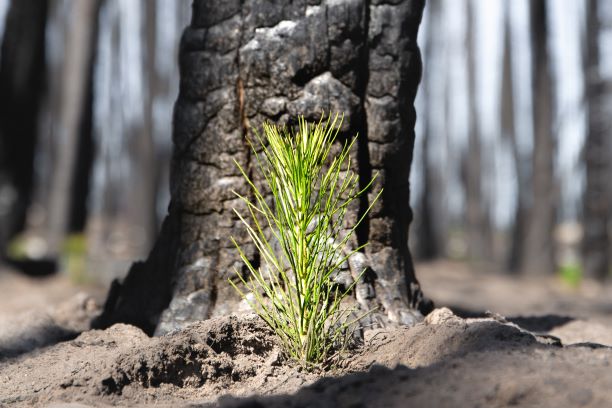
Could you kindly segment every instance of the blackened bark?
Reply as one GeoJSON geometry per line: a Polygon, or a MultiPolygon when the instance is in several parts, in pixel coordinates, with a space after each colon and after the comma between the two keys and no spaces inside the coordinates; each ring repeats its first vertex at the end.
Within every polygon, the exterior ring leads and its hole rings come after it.
{"type": "Polygon", "coordinates": [[[357,170],[364,184],[375,172],[380,175],[369,194],[349,216],[353,221],[384,185],[385,191],[357,236],[359,241],[370,241],[364,255],[353,262],[369,267],[366,280],[358,284],[355,297],[364,309],[381,306],[388,322],[412,324],[432,306],[423,297],[416,279],[407,245],[408,229],[411,218],[408,177],[413,150],[415,113],[413,104],[421,73],[421,61],[416,39],[424,1],[406,0],[387,4],[377,1],[298,1],[234,0],[222,2],[195,0],[192,22],[183,35],[180,54],[181,84],[179,97],[175,105],[173,138],[174,146],[171,182],[172,204],[158,243],[146,263],[134,266],[123,284],[115,284],[103,314],[96,324],[102,326],[122,321],[138,324],[151,332],[163,333],[193,321],[227,313],[240,307],[240,301],[227,281],[242,272],[242,264],[229,238],[233,236],[255,261],[257,255],[244,229],[231,209],[244,207],[231,190],[248,195],[249,190],[233,161],[248,169],[257,184],[262,184],[261,176],[253,171],[254,161],[246,139],[253,128],[268,120],[291,125],[299,114],[316,121],[323,111],[345,112],[341,139],[359,133],[358,148],[354,155],[357,170]]]}
{"type": "Polygon", "coordinates": [[[0,66],[0,252],[4,253],[5,246],[10,238],[23,227],[32,187],[34,151],[37,129],[37,118],[44,81],[45,31],[47,12],[47,0],[12,0],[6,18],[5,31],[2,44],[0,66]]]}
{"type": "Polygon", "coordinates": [[[532,0],[530,4],[530,27],[532,39],[533,54],[533,105],[534,135],[532,166],[532,193],[533,201],[529,209],[528,222],[524,244],[524,262],[521,269],[523,273],[544,275],[553,273],[555,268],[554,256],[553,233],[556,211],[555,185],[553,163],[555,147],[552,131],[552,106],[553,102],[551,69],[547,43],[548,39],[547,9],[546,0],[532,0]]]}
{"type": "Polygon", "coordinates": [[[584,234],[583,241],[583,255],[585,276],[603,281],[609,274],[610,260],[609,256],[610,240],[608,232],[610,189],[609,184],[610,136],[608,132],[608,114],[605,105],[607,86],[600,73],[600,67],[599,44],[600,22],[598,14],[598,0],[587,0],[586,43],[584,61],[585,97],[588,108],[587,117],[587,136],[584,149],[586,169],[586,184],[583,204],[584,208],[583,219],[584,234]]]}

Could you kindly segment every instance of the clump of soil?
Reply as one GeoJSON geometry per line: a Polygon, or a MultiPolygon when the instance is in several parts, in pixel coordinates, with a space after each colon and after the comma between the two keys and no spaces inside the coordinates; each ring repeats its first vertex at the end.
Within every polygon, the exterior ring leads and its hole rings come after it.
{"type": "Polygon", "coordinates": [[[466,406],[577,406],[598,407],[612,404],[612,378],[609,374],[612,348],[593,344],[563,346],[559,339],[545,333],[533,334],[499,316],[463,320],[445,308],[436,310],[415,327],[366,332],[363,348],[355,351],[335,370],[323,373],[308,372],[284,359],[272,332],[254,315],[224,317],[201,322],[161,337],[151,338],[135,327],[119,324],[103,331],[90,330],[74,339],[4,361],[0,368],[0,404],[45,405],[54,402],[75,402],[96,406],[109,404],[128,405],[206,406],[210,404],[231,407],[380,407],[427,406],[445,407],[466,406]]]}
{"type": "Polygon", "coordinates": [[[272,391],[275,386],[274,378],[280,377],[285,390],[295,390],[310,379],[315,380],[314,374],[301,373],[283,360],[279,347],[272,333],[256,315],[238,317],[234,316],[207,320],[161,337],[150,338],[139,329],[129,325],[117,324],[106,330],[93,330],[85,332],[75,339],[8,362],[0,368],[0,379],[5,385],[0,392],[0,403],[45,403],[58,400],[65,401],[120,403],[128,401],[140,403],[173,400],[199,399],[208,401],[223,393],[230,391],[240,395],[250,390],[272,391]]]}
{"type": "Polygon", "coordinates": [[[565,346],[551,335],[534,335],[498,316],[478,319],[460,319],[448,309],[437,309],[422,323],[412,328],[381,330],[371,333],[363,349],[351,359],[344,371],[336,376],[324,378],[292,395],[259,396],[248,399],[226,398],[220,401],[221,407],[319,407],[323,408],[342,407],[484,407],[518,406],[557,407],[591,407],[612,406],[612,378],[609,374],[612,360],[612,348],[590,343],[565,346]]]}

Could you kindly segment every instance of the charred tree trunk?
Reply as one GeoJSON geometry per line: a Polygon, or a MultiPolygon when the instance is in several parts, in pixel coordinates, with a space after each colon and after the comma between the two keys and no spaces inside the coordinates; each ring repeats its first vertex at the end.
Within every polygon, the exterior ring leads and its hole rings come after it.
{"type": "MultiPolygon", "coordinates": [[[[174,149],[171,182],[172,201],[159,238],[147,261],[134,265],[124,282],[113,285],[103,314],[96,324],[102,326],[122,321],[136,324],[150,332],[163,333],[191,322],[230,312],[240,306],[239,299],[227,282],[242,265],[229,237],[233,235],[255,260],[258,256],[231,208],[243,206],[231,191],[248,194],[248,188],[232,160],[252,172],[254,164],[246,137],[265,120],[288,124],[300,114],[311,120],[319,119],[322,111],[344,111],[343,138],[359,133],[358,150],[355,155],[360,178],[365,184],[375,172],[379,174],[373,189],[353,212],[353,220],[384,185],[384,191],[357,237],[360,242],[370,242],[361,260],[370,266],[365,278],[356,289],[356,299],[365,310],[380,305],[389,322],[412,324],[432,306],[423,296],[415,276],[407,244],[408,228],[411,218],[408,180],[414,140],[415,111],[413,105],[421,73],[421,61],[416,39],[425,2],[416,0],[395,1],[393,5],[366,1],[323,1],[319,2],[242,0],[219,2],[196,0],[193,4],[193,18],[182,39],[180,56],[181,78],[180,94],[175,106],[173,135],[174,149]]],[[[255,183],[263,183],[254,172],[255,183]]]]}
{"type": "Polygon", "coordinates": [[[586,11],[587,15],[586,28],[586,43],[584,59],[585,97],[588,108],[587,121],[587,136],[584,149],[586,169],[586,185],[583,204],[584,208],[583,221],[584,232],[583,245],[583,253],[585,276],[603,281],[609,274],[610,262],[609,254],[610,240],[608,233],[610,192],[609,183],[610,140],[608,121],[605,103],[607,85],[603,80],[600,73],[599,36],[600,23],[598,15],[598,0],[588,0],[586,11]]]}
{"type": "Polygon", "coordinates": [[[550,61],[547,44],[548,40],[547,8],[546,0],[531,0],[530,5],[530,27],[532,39],[533,71],[533,105],[534,135],[532,166],[532,203],[529,210],[528,221],[524,243],[524,262],[522,266],[522,271],[529,274],[544,275],[554,273],[554,255],[553,230],[556,215],[555,188],[553,162],[555,147],[552,131],[552,106],[553,100],[550,61]]]}
{"type": "Polygon", "coordinates": [[[37,129],[37,118],[44,81],[45,31],[47,12],[47,0],[12,0],[8,11],[1,51],[0,74],[0,251],[3,255],[8,240],[25,225],[26,210],[31,196],[35,145],[37,129]]]}

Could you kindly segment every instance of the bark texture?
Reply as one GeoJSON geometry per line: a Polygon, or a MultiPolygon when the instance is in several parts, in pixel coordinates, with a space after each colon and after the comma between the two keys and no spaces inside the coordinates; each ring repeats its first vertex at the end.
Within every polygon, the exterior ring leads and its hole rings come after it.
{"type": "Polygon", "coordinates": [[[222,2],[194,0],[192,22],[183,35],[180,54],[181,82],[179,97],[175,105],[173,138],[174,148],[171,179],[172,202],[159,239],[148,260],[134,265],[124,282],[113,285],[104,313],[97,322],[98,327],[120,321],[138,324],[149,332],[164,333],[193,321],[229,313],[241,304],[227,280],[236,278],[234,270],[242,271],[242,265],[229,237],[233,236],[256,261],[257,255],[244,230],[231,209],[244,207],[231,191],[248,194],[248,187],[234,164],[234,160],[250,172],[256,183],[260,183],[247,140],[248,135],[265,120],[292,125],[298,114],[315,121],[325,111],[345,112],[342,138],[359,133],[358,148],[354,155],[361,182],[366,183],[374,173],[380,174],[373,188],[349,217],[354,220],[383,186],[384,192],[358,234],[357,241],[370,243],[363,255],[352,258],[352,270],[368,265],[367,277],[356,287],[356,299],[364,309],[381,306],[386,322],[412,324],[432,306],[424,299],[415,276],[407,243],[410,218],[408,178],[413,151],[415,114],[413,104],[421,73],[421,61],[416,39],[424,5],[424,1],[410,0],[389,2],[357,0],[335,1],[309,1],[230,0],[222,2]]]}

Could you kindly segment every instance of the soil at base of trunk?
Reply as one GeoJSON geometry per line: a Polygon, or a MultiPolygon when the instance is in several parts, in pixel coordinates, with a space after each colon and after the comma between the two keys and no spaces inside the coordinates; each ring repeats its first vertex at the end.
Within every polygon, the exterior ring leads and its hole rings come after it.
{"type": "Polygon", "coordinates": [[[499,316],[464,320],[445,308],[436,310],[415,327],[372,331],[366,333],[363,347],[347,357],[335,371],[323,373],[308,372],[282,358],[278,345],[269,329],[255,316],[231,316],[204,321],[160,337],[150,338],[134,327],[120,324],[103,331],[94,330],[83,333],[75,339],[6,360],[0,364],[0,405],[30,406],[69,402],[96,406],[107,405],[137,405],[257,407],[335,407],[472,406],[584,406],[595,407],[612,405],[611,348],[594,344],[563,345],[559,339],[548,334],[529,332],[499,316]]]}

